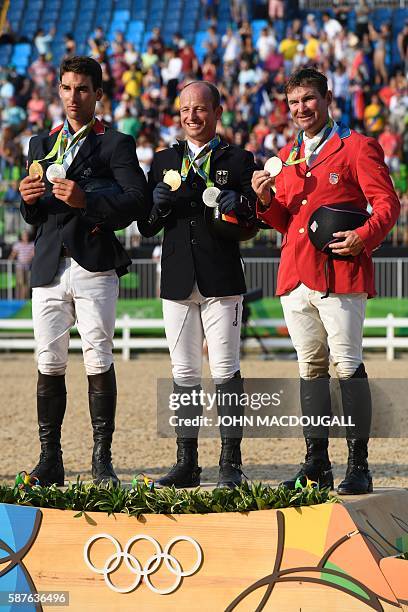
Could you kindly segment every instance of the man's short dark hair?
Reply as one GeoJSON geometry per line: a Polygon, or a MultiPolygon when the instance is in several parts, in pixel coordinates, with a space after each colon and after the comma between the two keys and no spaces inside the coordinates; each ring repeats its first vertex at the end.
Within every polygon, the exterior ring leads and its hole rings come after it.
{"type": "Polygon", "coordinates": [[[85,56],[75,56],[66,59],[61,63],[60,70],[60,81],[62,81],[62,77],[65,73],[70,72],[86,75],[91,77],[94,90],[102,88],[102,70],[100,64],[92,58],[85,56]]]}
{"type": "Polygon", "coordinates": [[[215,109],[219,107],[221,103],[220,95],[219,91],[216,86],[212,83],[204,80],[196,80],[190,82],[183,87],[181,91],[183,91],[191,85],[198,84],[204,84],[209,90],[211,95],[213,108],[215,109]]]}
{"type": "Polygon", "coordinates": [[[294,89],[298,87],[308,86],[312,86],[320,93],[322,97],[325,97],[328,91],[328,85],[326,76],[314,68],[305,67],[292,74],[286,83],[285,88],[286,97],[294,89]]]}

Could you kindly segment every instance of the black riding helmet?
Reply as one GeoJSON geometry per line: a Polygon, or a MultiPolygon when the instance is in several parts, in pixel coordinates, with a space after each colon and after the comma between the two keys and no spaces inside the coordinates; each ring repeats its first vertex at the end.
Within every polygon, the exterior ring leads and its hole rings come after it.
{"type": "Polygon", "coordinates": [[[335,259],[349,259],[351,256],[335,255],[329,247],[330,244],[344,240],[341,238],[334,238],[333,233],[341,231],[353,230],[363,225],[370,216],[369,212],[356,208],[354,204],[349,203],[323,205],[313,212],[308,221],[308,235],[311,242],[318,250],[330,255],[335,259]]]}

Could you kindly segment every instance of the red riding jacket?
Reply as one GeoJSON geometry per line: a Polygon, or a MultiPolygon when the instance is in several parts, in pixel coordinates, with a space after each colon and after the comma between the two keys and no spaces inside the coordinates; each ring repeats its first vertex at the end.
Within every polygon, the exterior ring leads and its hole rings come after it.
{"type": "MultiPolygon", "coordinates": [[[[328,284],[332,293],[350,293],[367,292],[369,297],[375,296],[373,265],[371,255],[373,250],[377,248],[394,225],[399,215],[400,204],[392,184],[381,147],[375,139],[363,136],[340,125],[338,130],[326,143],[310,167],[305,163],[284,167],[275,180],[276,192],[269,207],[264,213],[257,209],[258,218],[283,234],[281,258],[278,274],[277,295],[285,294],[302,282],[311,289],[325,292],[328,284]],[[335,260],[327,267],[328,279],[325,270],[328,256],[315,248],[308,238],[308,221],[313,212],[322,205],[343,203],[349,202],[354,208],[367,209],[367,201],[372,207],[372,216],[356,231],[364,243],[365,249],[351,260],[335,260]]],[[[291,142],[279,152],[279,157],[286,162],[292,146],[291,142]]],[[[299,155],[303,157],[303,144],[299,155]]]]}

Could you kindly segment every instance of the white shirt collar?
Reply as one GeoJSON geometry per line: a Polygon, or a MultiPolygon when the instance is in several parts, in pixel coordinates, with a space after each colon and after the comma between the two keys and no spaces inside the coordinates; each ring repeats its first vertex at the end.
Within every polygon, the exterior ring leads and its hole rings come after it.
{"type": "Polygon", "coordinates": [[[199,146],[193,143],[187,139],[188,146],[191,153],[192,153],[194,159],[200,152],[201,152],[208,143],[206,143],[203,145],[199,147],[199,146]]]}
{"type": "Polygon", "coordinates": [[[311,137],[308,137],[304,131],[303,135],[303,139],[306,146],[306,143],[313,143],[318,142],[322,138],[327,126],[327,124],[325,124],[321,130],[318,133],[311,137]]]}
{"type": "Polygon", "coordinates": [[[320,144],[319,143],[323,136],[327,126],[326,124],[316,135],[311,138],[307,137],[305,133],[303,135],[305,150],[305,156],[309,158],[306,164],[309,166],[313,164],[317,156],[326,144],[332,137],[338,129],[338,124],[333,121],[333,126],[331,131],[326,139],[320,144]]]}

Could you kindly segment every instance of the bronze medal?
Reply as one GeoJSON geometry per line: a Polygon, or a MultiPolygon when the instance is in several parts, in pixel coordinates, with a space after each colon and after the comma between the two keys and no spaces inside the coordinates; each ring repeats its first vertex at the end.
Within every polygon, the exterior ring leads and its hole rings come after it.
{"type": "Polygon", "coordinates": [[[266,163],[265,162],[264,171],[265,169],[269,173],[271,177],[276,177],[282,170],[283,164],[280,158],[276,156],[273,157],[269,159],[268,159],[266,163]]]}

